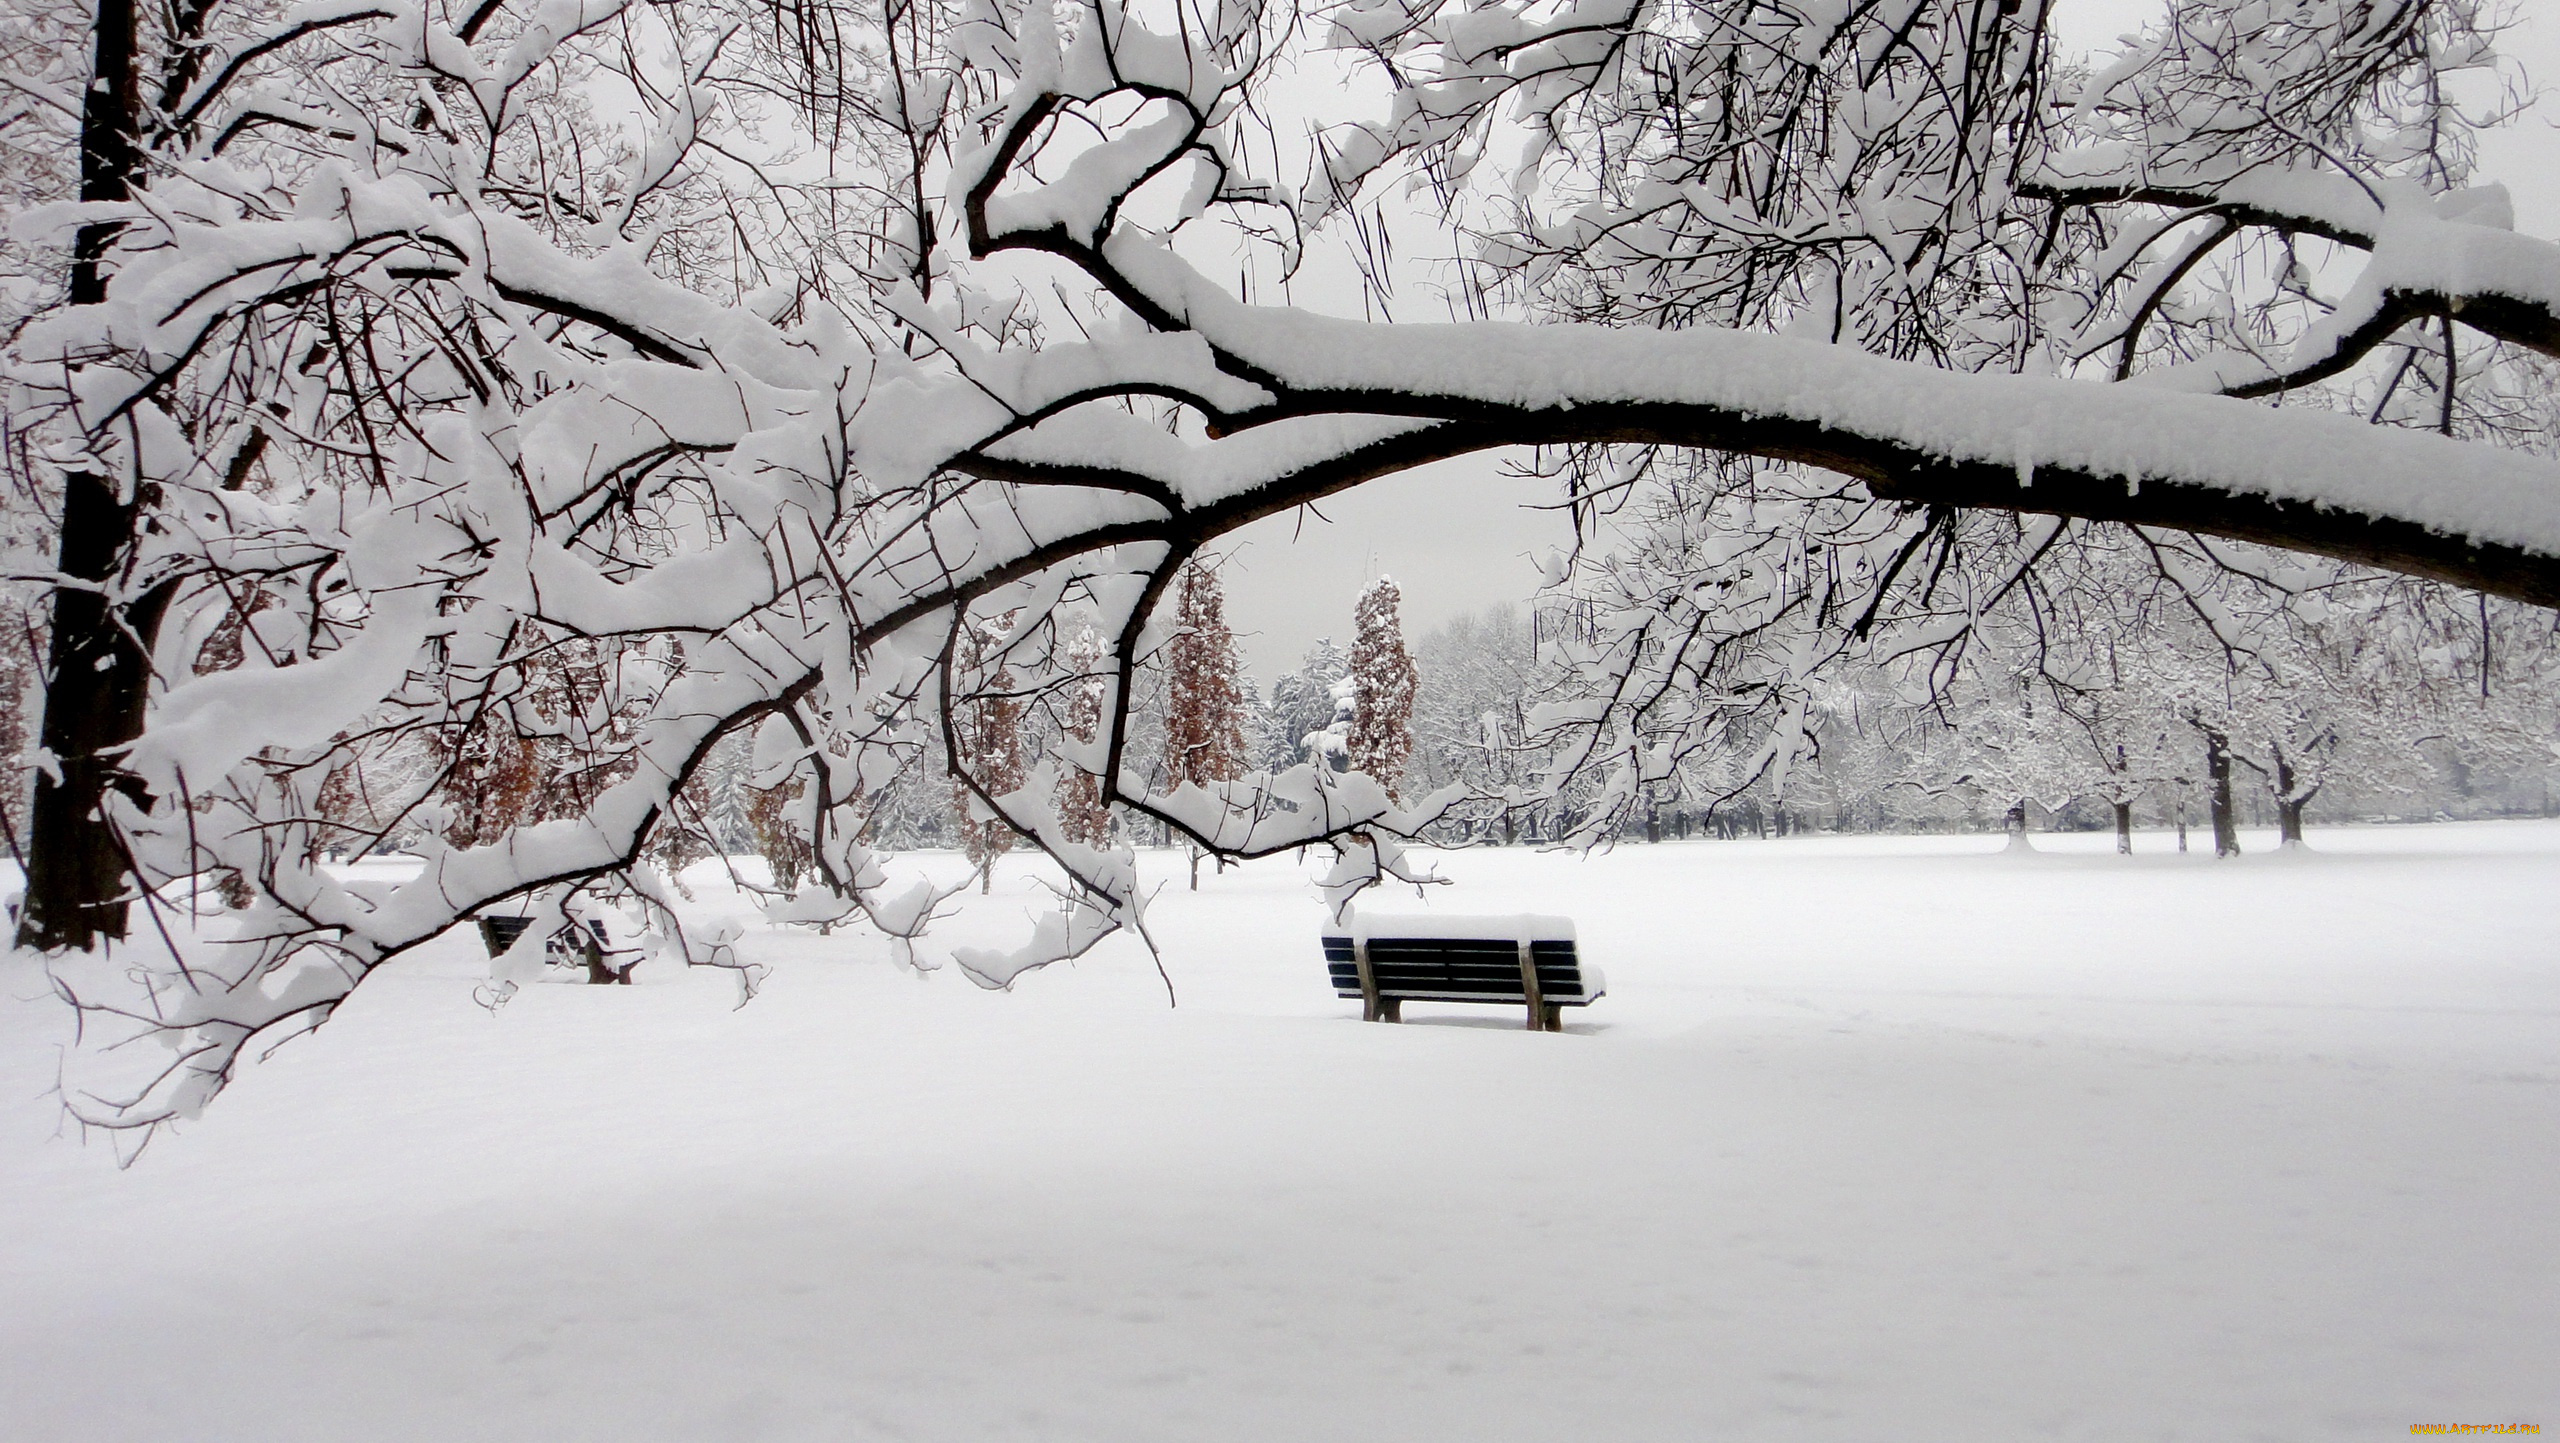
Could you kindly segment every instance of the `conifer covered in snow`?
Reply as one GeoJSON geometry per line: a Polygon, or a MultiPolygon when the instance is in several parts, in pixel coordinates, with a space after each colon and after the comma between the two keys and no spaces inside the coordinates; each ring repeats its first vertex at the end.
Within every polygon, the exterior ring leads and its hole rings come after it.
{"type": "Polygon", "coordinates": [[[1165,757],[1168,787],[1231,780],[1246,769],[1244,693],[1233,634],[1225,618],[1223,589],[1214,569],[1195,561],[1184,568],[1177,586],[1173,633],[1165,648],[1168,686],[1165,757]]]}
{"type": "Polygon", "coordinates": [[[1335,725],[1339,708],[1334,691],[1349,676],[1349,655],[1329,637],[1318,637],[1303,653],[1296,668],[1275,679],[1263,712],[1262,767],[1278,772],[1310,759],[1334,754],[1320,739],[1335,725]]]}
{"type": "Polygon", "coordinates": [[[1374,777],[1395,797],[1414,744],[1412,725],[1418,680],[1415,665],[1404,643],[1399,612],[1400,592],[1391,578],[1382,576],[1362,591],[1355,612],[1355,634],[1349,658],[1352,693],[1351,724],[1347,741],[1350,768],[1374,777]]]}
{"type": "MultiPolygon", "coordinates": [[[[1106,683],[1101,671],[1105,653],[1099,635],[1088,625],[1079,627],[1065,655],[1069,669],[1079,679],[1072,683],[1060,728],[1065,745],[1079,750],[1099,745],[1106,683]]],[[[1100,778],[1095,773],[1101,763],[1098,756],[1083,761],[1071,756],[1063,769],[1057,792],[1060,827],[1069,841],[1096,848],[1108,846],[1110,839],[1109,815],[1100,778]]]]}

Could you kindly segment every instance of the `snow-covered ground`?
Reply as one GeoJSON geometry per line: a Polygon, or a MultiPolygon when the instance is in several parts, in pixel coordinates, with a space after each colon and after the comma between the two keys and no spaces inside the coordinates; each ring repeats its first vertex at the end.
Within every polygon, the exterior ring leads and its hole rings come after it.
{"type": "MultiPolygon", "coordinates": [[[[1996,856],[1996,838],[1830,838],[1631,847],[1587,860],[1506,851],[1448,856],[1435,908],[1570,914],[1613,993],[1553,1037],[1492,1009],[1414,1007],[1405,1027],[1365,1026],[1325,986],[1306,874],[1282,863],[1170,886],[1155,909],[1181,1007],[1131,943],[1024,980],[1011,995],[892,972],[876,937],[751,932],[776,975],[743,1011],[725,974],[626,988],[535,986],[495,1016],[476,1006],[477,940],[455,935],[370,982],[332,1025],[248,1072],[202,1120],[119,1173],[109,1148],[58,1136],[48,1087],[60,1021],[36,971],[12,961],[0,1029],[0,1437],[29,1440],[214,1440],[2385,1439],[2428,1424],[2560,1421],[2560,824],[2516,823],[2316,832],[2311,854],[2107,856],[2107,837],[2039,838],[2046,856],[1996,856]]],[[[998,942],[1038,903],[1019,858],[937,940],[998,942]]],[[[705,912],[741,908],[698,871],[705,912]]]]}

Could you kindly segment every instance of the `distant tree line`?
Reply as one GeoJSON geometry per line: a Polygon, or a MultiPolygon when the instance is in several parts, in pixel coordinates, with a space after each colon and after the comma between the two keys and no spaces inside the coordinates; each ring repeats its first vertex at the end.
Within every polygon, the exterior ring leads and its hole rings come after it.
{"type": "MultiPolygon", "coordinates": [[[[2137,825],[2174,829],[2199,850],[2236,851],[2239,826],[2268,827],[2297,842],[2311,822],[2543,814],[2552,811],[2554,642],[2549,611],[2345,568],[2306,580],[2297,561],[2190,542],[2188,591],[2116,585],[2100,566],[2068,588],[2024,588],[1973,613],[1962,646],[1835,669],[1789,725],[1684,750],[1612,812],[1604,778],[1554,788],[1580,724],[1575,660],[1593,649],[1595,598],[1562,590],[1455,619],[1406,644],[1395,582],[1378,579],[1353,602],[1351,646],[1321,637],[1265,687],[1243,670],[1215,568],[1185,568],[1143,674],[1126,761],[1164,792],[1307,763],[1377,776],[1403,796],[1463,793],[1432,839],[1467,846],[1772,837],[1804,832],[2114,830],[2126,850],[2137,825]]],[[[1059,764],[1063,748],[1092,748],[1101,708],[1101,641],[1078,638],[1095,678],[1061,706],[1013,698],[1002,671],[871,795],[864,843],[894,850],[953,848],[988,869],[1018,838],[956,782],[953,761],[1009,791],[1045,767],[1063,776],[1054,799],[1065,836],[1087,845],[1172,843],[1161,823],[1112,815],[1087,771],[1059,764]]],[[[531,680],[532,703],[438,745],[395,749],[338,770],[319,800],[349,836],[377,828],[374,798],[406,796],[431,777],[440,802],[424,818],[449,838],[491,836],[582,807],[614,778],[594,761],[601,673],[589,650],[565,641],[531,680]]],[[[727,739],[683,795],[678,824],[661,829],[652,858],[671,871],[710,857],[763,859],[741,879],[786,894],[813,874],[809,816],[791,745],[762,734],[727,739]]],[[[0,646],[0,738],[18,769],[0,823],[24,835],[27,663],[41,645],[21,615],[0,646]]],[[[254,617],[237,617],[207,638],[208,666],[254,639],[254,617]]],[[[960,636],[973,667],[1001,649],[1008,617],[960,636]]]]}
{"type": "Polygon", "coordinates": [[[1952,597],[1947,640],[1840,660],[1778,702],[1745,685],[1723,698],[1691,676],[1678,717],[1606,709],[1594,692],[1624,693],[1610,625],[1633,590],[1658,599],[1690,587],[1657,535],[1625,550],[1649,566],[1586,567],[1582,584],[1549,592],[1527,613],[1503,607],[1444,626],[1420,641],[1415,782],[1464,785],[1477,800],[1445,821],[1446,840],[1543,842],[1785,835],[1795,831],[2007,830],[2112,828],[2125,851],[2138,824],[2195,832],[2194,847],[2235,854],[2239,826],[2274,826],[2281,842],[2299,842],[2310,822],[2550,813],[2560,661],[2551,612],[2469,592],[2231,544],[2127,532],[2113,546],[2085,538],[2072,557],[1999,594],[1952,597]],[[1635,760],[1604,773],[1576,763],[1611,747],[1635,760]],[[1654,730],[1638,738],[1594,734],[1630,719],[1654,730]]]}

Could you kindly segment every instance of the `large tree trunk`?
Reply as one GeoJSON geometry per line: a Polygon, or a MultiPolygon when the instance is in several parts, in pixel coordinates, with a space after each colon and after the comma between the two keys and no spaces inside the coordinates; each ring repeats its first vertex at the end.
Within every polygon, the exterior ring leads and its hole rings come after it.
{"type": "Polygon", "coordinates": [[[2232,760],[2225,734],[2218,729],[2202,728],[2206,741],[2206,752],[2209,808],[2217,857],[2229,858],[2240,854],[2231,787],[2232,760]]]}
{"type": "Polygon", "coordinates": [[[2116,850],[2119,855],[2131,855],[2133,850],[2132,839],[2133,826],[2132,819],[2132,803],[2128,800],[2117,800],[2112,803],[2114,815],[2116,839],[2116,850]]]}
{"type": "Polygon", "coordinates": [[[2303,812],[2317,788],[2297,794],[2295,769],[2279,749],[2275,755],[2277,802],[2280,846],[2300,846],[2303,842],[2303,812]]]}
{"type": "MultiPolygon", "coordinates": [[[[50,950],[90,948],[102,938],[122,938],[128,929],[128,866],[123,847],[102,813],[110,790],[143,799],[138,783],[120,773],[108,756],[140,735],[148,692],[148,647],[170,598],[168,586],[156,587],[119,613],[112,591],[126,556],[143,498],[122,495],[114,478],[83,470],[65,474],[56,567],[70,583],[52,592],[40,743],[54,761],[38,771],[30,817],[25,900],[18,935],[20,945],[50,950]]],[[[141,159],[134,138],[139,107],[135,9],[130,0],[99,0],[94,35],[93,80],[85,92],[81,134],[81,197],[88,202],[129,201],[141,159]]],[[[106,300],[106,262],[119,227],[111,223],[83,226],[76,234],[68,297],[77,306],[106,300]]]]}
{"type": "Polygon", "coordinates": [[[2024,800],[2015,800],[2008,808],[2004,817],[2004,827],[2007,837],[2006,849],[2015,852],[2033,851],[2027,835],[2027,808],[2024,800]]]}

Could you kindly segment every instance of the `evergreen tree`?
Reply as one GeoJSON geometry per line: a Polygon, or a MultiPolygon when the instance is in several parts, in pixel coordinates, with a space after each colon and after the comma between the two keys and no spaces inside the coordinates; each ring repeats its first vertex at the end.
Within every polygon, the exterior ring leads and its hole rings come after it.
{"type": "Polygon", "coordinates": [[[1309,760],[1309,738],[1333,727],[1338,709],[1333,688],[1349,675],[1349,656],[1329,638],[1318,638],[1302,656],[1297,669],[1275,681],[1265,715],[1264,768],[1279,771],[1309,760]]]}
{"type": "MultiPolygon", "coordinates": [[[[1104,683],[1101,672],[1105,648],[1089,624],[1077,632],[1067,652],[1070,667],[1080,676],[1072,684],[1063,725],[1068,738],[1080,746],[1095,744],[1103,715],[1104,683]]],[[[1065,769],[1057,794],[1062,829],[1069,840],[1099,848],[1109,845],[1109,815],[1102,798],[1101,779],[1082,766],[1071,763],[1065,769]]]]}
{"type": "Polygon", "coordinates": [[[1176,787],[1188,782],[1204,784],[1231,779],[1245,770],[1247,756],[1242,724],[1244,707],[1233,635],[1223,615],[1223,590],[1214,572],[1194,562],[1186,567],[1178,584],[1176,632],[1167,648],[1168,682],[1166,757],[1168,785],[1176,787]]]}
{"type": "Polygon", "coordinates": [[[1375,777],[1394,797],[1413,747],[1412,722],[1418,678],[1416,669],[1403,641],[1399,613],[1400,592],[1390,578],[1382,577],[1362,592],[1355,614],[1355,637],[1350,657],[1353,703],[1348,745],[1350,768],[1375,777]]]}
{"type": "MultiPolygon", "coordinates": [[[[1205,785],[1230,779],[1246,770],[1243,696],[1232,633],[1223,616],[1223,590],[1214,572],[1194,561],[1184,568],[1177,592],[1177,630],[1167,649],[1168,692],[1165,755],[1168,787],[1194,783],[1205,785]]],[[[1191,886],[1197,890],[1199,853],[1192,853],[1191,886]]]]}

